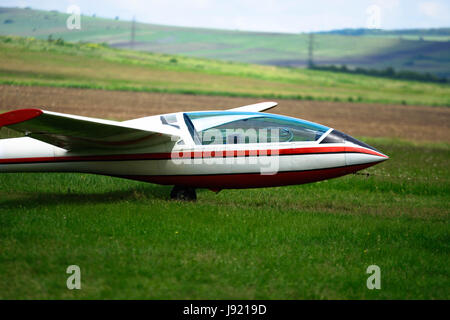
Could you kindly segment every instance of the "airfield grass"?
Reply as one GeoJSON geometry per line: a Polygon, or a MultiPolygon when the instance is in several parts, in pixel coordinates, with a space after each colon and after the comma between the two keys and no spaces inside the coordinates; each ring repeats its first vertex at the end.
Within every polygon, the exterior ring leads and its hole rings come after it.
{"type": "Polygon", "coordinates": [[[268,189],[225,190],[217,194],[206,190],[199,190],[197,203],[168,200],[170,187],[86,174],[0,174],[0,299],[50,299],[59,298],[116,299],[223,299],[450,299],[449,231],[450,147],[447,143],[420,144],[390,139],[368,138],[364,140],[391,156],[390,160],[366,170],[371,176],[353,175],[312,184],[268,189]],[[81,267],[82,290],[66,289],[66,267],[73,264],[81,267]],[[381,268],[381,290],[368,290],[366,286],[366,268],[373,263],[381,268]]]}
{"type": "Polygon", "coordinates": [[[450,85],[444,84],[424,83],[322,71],[256,65],[168,55],[115,49],[96,44],[64,43],[50,42],[31,38],[9,37],[0,37],[0,84],[46,86],[116,90],[176,93],[265,98],[269,99],[286,98],[292,99],[407,104],[438,106],[450,106],[450,85]]]}

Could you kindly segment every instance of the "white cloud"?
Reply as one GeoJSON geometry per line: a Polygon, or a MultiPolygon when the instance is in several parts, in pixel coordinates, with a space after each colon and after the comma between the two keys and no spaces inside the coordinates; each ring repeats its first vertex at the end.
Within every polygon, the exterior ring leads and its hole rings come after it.
{"type": "Polygon", "coordinates": [[[210,0],[194,0],[193,3],[193,7],[199,9],[204,9],[209,8],[211,4],[210,0]]]}
{"type": "Polygon", "coordinates": [[[400,0],[375,0],[373,4],[377,5],[381,7],[381,9],[388,10],[394,10],[400,7],[400,0]]]}
{"type": "Polygon", "coordinates": [[[421,2],[419,5],[419,11],[423,14],[427,16],[432,18],[436,18],[440,17],[443,13],[444,9],[439,3],[431,1],[427,1],[429,2],[421,2]]]}

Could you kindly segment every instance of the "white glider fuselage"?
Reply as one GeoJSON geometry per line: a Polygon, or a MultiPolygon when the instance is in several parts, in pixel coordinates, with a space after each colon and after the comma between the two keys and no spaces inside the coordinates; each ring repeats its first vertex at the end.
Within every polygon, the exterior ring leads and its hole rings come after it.
{"type": "MultiPolygon", "coordinates": [[[[117,140],[118,134],[114,133],[101,139],[102,147],[97,146],[100,140],[81,138],[72,132],[63,135],[53,132],[43,132],[41,123],[32,126],[30,137],[0,139],[0,172],[80,172],[113,176],[161,184],[213,189],[267,187],[307,183],[337,177],[358,171],[388,159],[386,155],[350,137],[330,128],[303,121],[290,127],[289,121],[301,120],[262,113],[255,113],[237,110],[232,112],[223,111],[180,113],[161,115],[120,122],[120,127],[143,131],[127,133],[133,139],[117,140]],[[251,121],[257,124],[264,119],[268,123],[280,123],[281,139],[252,141],[242,140],[241,133],[230,132],[218,143],[206,143],[198,137],[200,133],[210,133],[211,128],[220,128],[225,133],[225,126],[235,123],[247,125],[251,121]],[[299,133],[295,125],[303,125],[312,141],[294,141],[299,133]],[[143,134],[149,127],[151,131],[151,136],[143,134]]],[[[3,120],[3,124],[14,127],[19,121],[3,120]]],[[[46,112],[50,116],[61,114],[46,112]]]]}

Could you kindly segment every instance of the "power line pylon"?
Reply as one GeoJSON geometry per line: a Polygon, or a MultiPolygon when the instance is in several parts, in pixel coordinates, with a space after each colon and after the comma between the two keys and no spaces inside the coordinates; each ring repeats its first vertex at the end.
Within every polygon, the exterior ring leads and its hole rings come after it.
{"type": "Polygon", "coordinates": [[[131,40],[130,45],[131,49],[134,49],[135,41],[135,33],[136,25],[135,16],[133,16],[132,24],[131,29],[131,40]]]}
{"type": "Polygon", "coordinates": [[[314,66],[314,33],[310,32],[312,33],[309,33],[308,50],[308,68],[313,68],[314,66]]]}

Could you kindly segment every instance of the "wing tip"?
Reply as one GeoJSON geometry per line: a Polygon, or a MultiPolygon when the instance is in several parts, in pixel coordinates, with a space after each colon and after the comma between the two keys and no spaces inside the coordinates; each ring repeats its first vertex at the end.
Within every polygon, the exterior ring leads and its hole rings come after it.
{"type": "Polygon", "coordinates": [[[256,112],[260,112],[271,109],[277,106],[278,104],[278,102],[272,101],[264,101],[266,102],[262,102],[250,105],[243,106],[235,108],[229,109],[231,111],[245,111],[256,112]]]}
{"type": "Polygon", "coordinates": [[[270,106],[273,106],[271,108],[278,106],[278,102],[273,101],[269,101],[265,103],[272,105],[270,106]]]}
{"type": "Polygon", "coordinates": [[[2,114],[0,114],[0,127],[12,125],[32,119],[39,116],[43,113],[43,111],[39,109],[29,108],[27,109],[22,109],[10,111],[2,114]]]}

